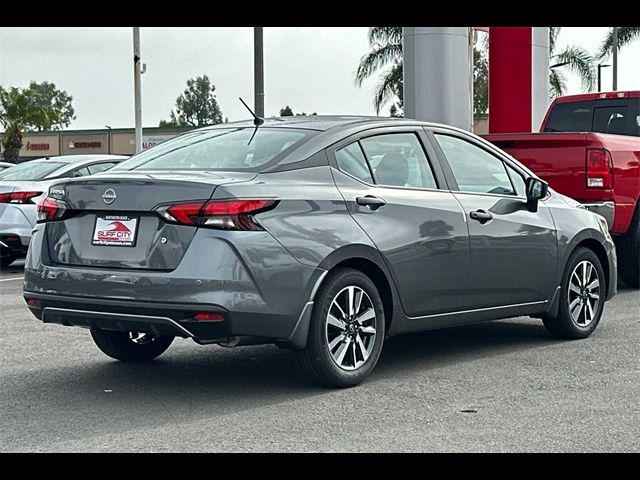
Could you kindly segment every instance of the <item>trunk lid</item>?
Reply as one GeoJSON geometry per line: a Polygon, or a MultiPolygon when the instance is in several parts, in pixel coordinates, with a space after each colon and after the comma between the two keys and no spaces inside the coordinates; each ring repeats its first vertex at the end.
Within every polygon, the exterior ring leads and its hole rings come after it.
{"type": "Polygon", "coordinates": [[[72,180],[52,185],[48,196],[64,201],[72,211],[68,219],[47,223],[46,231],[50,257],[56,263],[68,265],[122,269],[174,270],[180,263],[196,232],[196,227],[168,224],[153,212],[154,207],[164,204],[208,200],[219,185],[248,181],[256,177],[256,173],[217,172],[165,172],[139,172],[107,173],[86,178],[72,180]]]}

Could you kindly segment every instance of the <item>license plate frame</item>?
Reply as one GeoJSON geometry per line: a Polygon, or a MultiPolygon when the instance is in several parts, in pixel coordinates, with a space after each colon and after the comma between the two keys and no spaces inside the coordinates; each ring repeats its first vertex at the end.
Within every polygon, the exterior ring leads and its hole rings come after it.
{"type": "Polygon", "coordinates": [[[96,215],[93,231],[91,244],[94,246],[117,247],[127,247],[131,248],[136,246],[139,223],[139,217],[126,215],[96,215]]]}

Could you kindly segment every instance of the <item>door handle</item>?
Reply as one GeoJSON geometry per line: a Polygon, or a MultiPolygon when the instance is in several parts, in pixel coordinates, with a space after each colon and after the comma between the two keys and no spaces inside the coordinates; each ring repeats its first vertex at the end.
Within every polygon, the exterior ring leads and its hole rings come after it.
{"type": "Polygon", "coordinates": [[[483,224],[489,222],[493,218],[492,214],[487,212],[483,210],[478,210],[470,212],[470,218],[474,220],[478,221],[483,224]]]}
{"type": "Polygon", "coordinates": [[[368,207],[370,210],[375,211],[382,207],[386,205],[386,201],[378,197],[370,195],[362,197],[357,197],[356,200],[357,204],[368,207]]]}

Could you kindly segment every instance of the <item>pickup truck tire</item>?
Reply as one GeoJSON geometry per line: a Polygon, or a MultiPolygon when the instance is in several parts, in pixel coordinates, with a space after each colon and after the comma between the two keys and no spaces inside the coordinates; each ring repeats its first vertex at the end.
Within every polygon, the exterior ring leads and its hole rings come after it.
{"type": "Polygon", "coordinates": [[[640,204],[636,209],[629,228],[625,234],[616,238],[616,242],[618,258],[618,268],[622,279],[628,287],[637,289],[640,288],[640,204]]]}
{"type": "Polygon", "coordinates": [[[146,362],[154,359],[166,351],[173,341],[174,337],[168,336],[155,336],[147,334],[128,332],[111,331],[96,329],[92,329],[91,334],[94,341],[100,350],[111,358],[126,362],[146,362]]]}
{"type": "Polygon", "coordinates": [[[556,337],[564,339],[581,339],[589,337],[597,327],[601,318],[606,296],[606,286],[604,272],[598,257],[592,250],[580,246],[573,252],[568,261],[563,274],[560,295],[560,302],[557,316],[543,315],[542,320],[549,333],[556,337]],[[583,275],[587,277],[587,282],[582,281],[583,275]]]}

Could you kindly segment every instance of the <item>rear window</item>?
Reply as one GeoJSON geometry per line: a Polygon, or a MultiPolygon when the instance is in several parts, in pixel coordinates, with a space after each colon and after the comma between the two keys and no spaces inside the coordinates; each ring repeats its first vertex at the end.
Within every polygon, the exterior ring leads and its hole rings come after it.
{"type": "Polygon", "coordinates": [[[252,128],[238,128],[236,129],[220,129],[189,133],[180,137],[163,143],[131,158],[115,167],[112,171],[121,170],[232,170],[237,171],[249,170],[257,171],[269,164],[270,165],[285,157],[288,153],[317,132],[308,130],[281,128],[260,128],[256,131],[252,128]]]}
{"type": "Polygon", "coordinates": [[[544,132],[593,132],[635,136],[640,136],[640,99],[632,98],[626,99],[600,100],[584,102],[577,102],[555,105],[550,114],[544,132]]]}
{"type": "Polygon", "coordinates": [[[0,179],[3,180],[24,181],[37,180],[41,180],[57,170],[67,165],[66,163],[50,162],[46,162],[28,162],[17,165],[1,172],[0,173],[0,179]]]}

